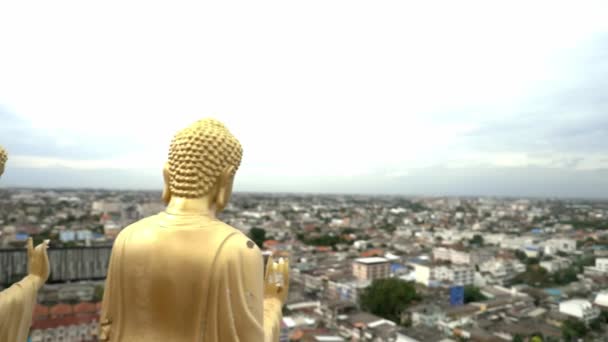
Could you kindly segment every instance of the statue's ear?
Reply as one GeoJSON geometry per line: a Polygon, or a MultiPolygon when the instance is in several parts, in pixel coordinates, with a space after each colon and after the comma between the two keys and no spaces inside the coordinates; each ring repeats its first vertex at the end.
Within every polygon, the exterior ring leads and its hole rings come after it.
{"type": "Polygon", "coordinates": [[[230,199],[232,193],[233,179],[234,172],[235,170],[233,166],[228,166],[221,174],[218,180],[218,191],[215,204],[216,208],[216,212],[221,212],[227,205],[230,199]]]}
{"type": "Polygon", "coordinates": [[[169,164],[165,163],[163,170],[163,175],[164,183],[162,196],[162,200],[165,205],[168,205],[171,199],[170,183],[169,164]]]}

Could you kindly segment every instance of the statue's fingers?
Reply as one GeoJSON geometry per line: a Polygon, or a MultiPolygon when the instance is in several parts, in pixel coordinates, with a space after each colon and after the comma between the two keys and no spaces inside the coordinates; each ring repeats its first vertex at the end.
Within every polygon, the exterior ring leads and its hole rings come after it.
{"type": "Polygon", "coordinates": [[[43,261],[44,269],[45,267],[44,273],[46,277],[45,281],[47,280],[50,274],[50,264],[48,254],[46,251],[46,246],[43,255],[43,261]]]}
{"type": "Polygon", "coordinates": [[[266,268],[265,277],[266,282],[269,282],[271,273],[272,273],[272,269],[274,262],[273,257],[271,256],[269,256],[267,260],[266,268]]]}
{"type": "Polygon", "coordinates": [[[285,262],[284,258],[281,257],[277,263],[278,263],[278,272],[281,272],[282,273],[284,266],[285,262]]]}
{"type": "Polygon", "coordinates": [[[285,287],[288,287],[289,285],[289,262],[290,261],[286,260],[285,261],[283,264],[283,282],[285,287]]]}
{"type": "Polygon", "coordinates": [[[45,252],[48,248],[49,242],[51,240],[44,240],[44,241],[36,246],[34,250],[37,253],[45,252]]]}
{"type": "Polygon", "coordinates": [[[27,240],[27,250],[28,258],[32,258],[34,252],[33,241],[33,240],[30,236],[27,240]]]}

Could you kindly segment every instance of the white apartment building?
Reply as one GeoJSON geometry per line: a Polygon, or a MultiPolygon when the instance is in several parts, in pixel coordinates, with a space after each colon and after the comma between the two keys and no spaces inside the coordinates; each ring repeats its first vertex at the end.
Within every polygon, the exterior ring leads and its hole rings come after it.
{"type": "Polygon", "coordinates": [[[600,307],[603,309],[608,309],[608,291],[600,291],[596,296],[594,302],[595,305],[600,307]]]}
{"type": "Polygon", "coordinates": [[[569,260],[565,258],[556,258],[558,259],[542,261],[540,262],[540,266],[544,268],[549,272],[552,273],[566,268],[570,266],[571,264],[570,260],[569,260]]]}
{"type": "Polygon", "coordinates": [[[525,253],[528,258],[537,258],[541,256],[541,250],[539,247],[532,245],[528,246],[526,246],[522,251],[525,253]]]}
{"type": "Polygon", "coordinates": [[[559,303],[559,312],[570,316],[575,317],[586,322],[590,322],[600,316],[600,310],[592,305],[592,303],[587,300],[583,299],[572,299],[559,303]]]}
{"type": "Polygon", "coordinates": [[[486,251],[482,250],[465,251],[452,248],[442,247],[433,248],[433,256],[434,260],[439,261],[449,261],[454,264],[471,265],[477,265],[481,263],[491,257],[493,256],[486,251]]]}
{"type": "Polygon", "coordinates": [[[415,282],[428,286],[436,282],[440,282],[445,284],[464,285],[469,285],[474,284],[475,271],[473,267],[465,266],[454,266],[438,265],[415,263],[411,263],[415,270],[415,282]]]}
{"type": "Polygon", "coordinates": [[[534,245],[534,238],[527,236],[505,236],[500,242],[500,247],[506,249],[517,250],[522,249],[526,246],[534,245]]]}
{"type": "Polygon", "coordinates": [[[587,275],[595,275],[599,276],[606,275],[608,272],[608,258],[603,257],[605,258],[596,258],[594,266],[586,266],[584,269],[584,273],[587,275]]]}
{"type": "Polygon", "coordinates": [[[500,245],[500,243],[504,240],[506,235],[504,234],[498,233],[494,233],[492,234],[484,234],[483,237],[485,243],[496,245],[500,245]]]}
{"type": "Polygon", "coordinates": [[[434,238],[441,237],[442,240],[444,244],[451,244],[456,243],[462,240],[463,239],[467,239],[468,237],[462,232],[454,230],[440,230],[442,231],[437,231],[433,234],[434,238]]]}
{"type": "Polygon", "coordinates": [[[97,341],[98,322],[94,321],[89,323],[83,322],[79,324],[78,322],[67,326],[59,326],[54,328],[40,329],[32,329],[30,338],[32,342],[66,342],[97,341]]]}
{"type": "Polygon", "coordinates": [[[544,244],[544,250],[545,254],[551,255],[558,252],[569,253],[574,253],[576,250],[576,240],[567,238],[554,238],[547,240],[544,244]]]}
{"type": "Polygon", "coordinates": [[[471,267],[461,266],[457,267],[442,266],[435,268],[435,278],[443,282],[447,282],[456,285],[470,285],[474,283],[474,278],[475,270],[471,267]]]}
{"type": "Polygon", "coordinates": [[[411,263],[411,264],[414,268],[415,277],[415,281],[426,286],[429,286],[433,278],[432,273],[432,266],[430,265],[418,263],[411,263]]]}
{"type": "Polygon", "coordinates": [[[491,258],[484,262],[479,265],[480,272],[485,272],[490,273],[492,277],[499,282],[502,280],[510,279],[518,274],[526,271],[526,266],[518,260],[507,260],[495,258],[491,258]]]}
{"type": "Polygon", "coordinates": [[[357,280],[351,281],[335,281],[329,280],[327,283],[327,294],[330,299],[346,301],[356,304],[360,303],[359,302],[359,296],[362,291],[371,284],[371,281],[361,281],[357,280]]]}
{"type": "Polygon", "coordinates": [[[437,261],[449,261],[455,264],[467,264],[471,263],[471,254],[465,251],[462,251],[450,248],[442,247],[433,248],[433,259],[437,261]]]}
{"type": "Polygon", "coordinates": [[[380,257],[370,257],[366,258],[361,258],[355,259],[352,265],[353,273],[354,277],[361,281],[387,278],[390,277],[390,263],[388,259],[380,257]]]}
{"type": "Polygon", "coordinates": [[[596,258],[595,263],[595,268],[602,272],[607,273],[608,273],[608,258],[596,258]]]}

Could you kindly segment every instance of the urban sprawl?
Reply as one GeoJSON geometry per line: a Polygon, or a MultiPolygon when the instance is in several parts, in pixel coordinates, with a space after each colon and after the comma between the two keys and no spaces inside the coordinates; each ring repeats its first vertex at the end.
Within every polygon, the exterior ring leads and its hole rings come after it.
{"type": "MultiPolygon", "coordinates": [[[[405,197],[393,196],[262,194],[237,193],[219,218],[249,236],[265,253],[288,258],[291,266],[289,297],[284,310],[281,341],[406,341],[410,342],[489,341],[608,341],[608,201],[553,199],[405,197]]],[[[70,341],[97,341],[97,330],[105,277],[113,240],[124,227],[142,218],[164,211],[159,192],[91,190],[1,189],[0,194],[0,289],[8,287],[27,273],[26,239],[33,236],[35,244],[50,238],[49,257],[52,271],[49,281],[40,291],[30,336],[31,342],[70,341]]]]}

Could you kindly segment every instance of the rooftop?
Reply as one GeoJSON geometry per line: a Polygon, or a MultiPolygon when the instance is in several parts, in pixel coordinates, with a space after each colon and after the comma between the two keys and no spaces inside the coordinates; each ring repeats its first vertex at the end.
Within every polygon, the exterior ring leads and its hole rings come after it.
{"type": "Polygon", "coordinates": [[[366,258],[361,258],[355,259],[355,262],[365,264],[370,264],[387,263],[388,261],[388,259],[381,257],[370,257],[366,258]]]}

